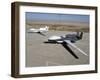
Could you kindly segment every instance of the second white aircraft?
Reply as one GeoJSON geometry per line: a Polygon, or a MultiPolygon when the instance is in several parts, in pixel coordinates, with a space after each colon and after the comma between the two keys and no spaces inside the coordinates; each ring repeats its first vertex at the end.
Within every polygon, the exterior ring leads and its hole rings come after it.
{"type": "Polygon", "coordinates": [[[31,28],[27,31],[29,32],[38,33],[47,32],[49,29],[49,27],[47,26],[37,29],[33,28],[31,28]]]}

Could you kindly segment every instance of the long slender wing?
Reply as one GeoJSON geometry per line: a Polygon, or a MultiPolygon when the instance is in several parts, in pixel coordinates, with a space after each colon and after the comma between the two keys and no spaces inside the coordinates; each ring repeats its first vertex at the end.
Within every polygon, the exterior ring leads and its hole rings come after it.
{"type": "Polygon", "coordinates": [[[87,56],[88,56],[86,53],[76,46],[68,40],[64,40],[64,42],[65,42],[71,46],[75,48],[83,54],[87,56]]]}
{"type": "Polygon", "coordinates": [[[27,31],[29,32],[27,33],[36,33],[40,31],[37,29],[31,29],[27,31]]]}

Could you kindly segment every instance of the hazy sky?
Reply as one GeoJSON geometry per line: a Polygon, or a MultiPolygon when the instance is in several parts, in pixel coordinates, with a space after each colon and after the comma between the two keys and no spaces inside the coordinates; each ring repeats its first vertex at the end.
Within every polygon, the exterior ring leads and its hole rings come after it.
{"type": "Polygon", "coordinates": [[[62,14],[48,13],[36,13],[30,12],[26,12],[26,20],[31,21],[65,21],[63,22],[68,21],[81,22],[89,22],[89,15],[78,15],[74,14],[76,15],[72,14],[62,14]]]}

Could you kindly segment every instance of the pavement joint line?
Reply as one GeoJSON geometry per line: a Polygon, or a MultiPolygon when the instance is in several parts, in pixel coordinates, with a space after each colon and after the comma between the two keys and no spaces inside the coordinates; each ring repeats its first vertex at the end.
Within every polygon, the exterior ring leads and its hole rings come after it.
{"type": "Polygon", "coordinates": [[[46,66],[49,66],[49,64],[61,65],[61,64],[49,61],[46,61],[46,66]]]}

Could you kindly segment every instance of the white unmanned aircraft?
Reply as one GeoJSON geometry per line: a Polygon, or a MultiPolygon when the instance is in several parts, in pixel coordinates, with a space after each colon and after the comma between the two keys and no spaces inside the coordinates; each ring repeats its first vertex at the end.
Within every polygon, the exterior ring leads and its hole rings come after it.
{"type": "Polygon", "coordinates": [[[48,38],[48,42],[44,42],[47,43],[55,43],[62,44],[62,46],[70,52],[74,57],[78,59],[79,57],[76,55],[75,54],[71,49],[69,46],[69,45],[75,48],[80,52],[85,55],[88,56],[86,53],[72,43],[76,43],[75,42],[82,39],[83,33],[84,32],[78,32],[75,34],[70,34],[63,36],[50,36],[52,37],[48,38]]]}
{"type": "Polygon", "coordinates": [[[31,28],[27,31],[30,33],[38,33],[44,36],[46,36],[42,33],[45,32],[49,31],[49,27],[47,26],[44,27],[38,29],[32,28],[31,28]]]}

